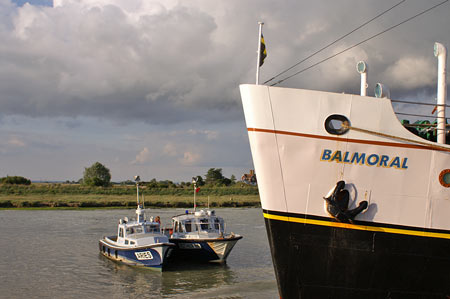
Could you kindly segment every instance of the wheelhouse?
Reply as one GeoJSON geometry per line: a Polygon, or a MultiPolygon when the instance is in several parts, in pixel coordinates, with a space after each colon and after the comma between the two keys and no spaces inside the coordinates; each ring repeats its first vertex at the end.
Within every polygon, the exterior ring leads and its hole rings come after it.
{"type": "Polygon", "coordinates": [[[145,222],[127,221],[127,219],[121,220],[118,226],[117,243],[125,245],[133,245],[137,244],[136,240],[148,237],[153,237],[161,234],[161,228],[159,222],[153,222],[153,220],[149,220],[152,222],[145,222]]]}
{"type": "Polygon", "coordinates": [[[205,212],[204,210],[193,213],[189,213],[173,217],[172,221],[173,229],[173,233],[218,233],[223,235],[225,232],[225,227],[224,220],[220,217],[215,215],[215,211],[209,211],[205,212]]]}

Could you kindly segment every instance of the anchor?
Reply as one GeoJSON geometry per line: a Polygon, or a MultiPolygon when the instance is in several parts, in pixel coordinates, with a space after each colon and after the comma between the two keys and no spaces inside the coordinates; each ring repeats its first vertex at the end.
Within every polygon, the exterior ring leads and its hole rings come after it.
{"type": "Polygon", "coordinates": [[[335,187],[333,187],[324,199],[326,202],[326,207],[327,211],[332,217],[340,222],[349,223],[353,223],[354,218],[369,206],[367,201],[363,201],[359,203],[358,207],[350,210],[348,209],[350,196],[349,191],[345,189],[345,181],[338,181],[335,187]]]}

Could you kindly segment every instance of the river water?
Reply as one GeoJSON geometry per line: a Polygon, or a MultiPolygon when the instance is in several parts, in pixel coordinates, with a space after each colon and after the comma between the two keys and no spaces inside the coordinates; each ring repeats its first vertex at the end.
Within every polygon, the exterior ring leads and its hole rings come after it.
{"type": "MultiPolygon", "coordinates": [[[[245,236],[236,245],[228,258],[226,265],[200,265],[196,264],[172,265],[163,273],[150,270],[118,264],[100,255],[98,249],[98,240],[105,235],[115,235],[118,221],[122,217],[134,217],[134,210],[0,210],[0,247],[1,251],[0,264],[0,298],[101,298],[105,297],[120,298],[256,298],[279,298],[261,208],[229,208],[227,209],[216,209],[216,213],[227,221],[227,230],[245,236]]],[[[152,216],[160,215],[163,224],[170,222],[171,216],[183,213],[185,209],[154,209],[149,212],[152,216]]]]}

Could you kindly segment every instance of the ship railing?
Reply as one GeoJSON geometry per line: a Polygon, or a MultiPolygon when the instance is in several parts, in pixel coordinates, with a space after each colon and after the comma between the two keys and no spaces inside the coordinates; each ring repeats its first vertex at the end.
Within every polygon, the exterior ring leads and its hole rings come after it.
{"type": "MultiPolygon", "coordinates": [[[[448,117],[442,117],[435,115],[430,115],[396,111],[395,113],[404,127],[414,134],[424,139],[435,142],[437,141],[437,132],[442,129],[437,127],[437,119],[445,119],[446,124],[445,129],[447,138],[445,143],[450,144],[450,124],[448,124],[448,117]],[[400,119],[399,115],[404,116],[409,116],[415,119],[412,124],[408,119],[400,119]],[[425,120],[421,119],[419,118],[425,118],[425,120]]],[[[400,100],[391,100],[391,102],[395,103],[411,105],[429,106],[433,106],[434,108],[431,114],[432,114],[436,111],[437,107],[442,107],[448,108],[450,105],[442,104],[419,102],[408,101],[400,100]]]]}

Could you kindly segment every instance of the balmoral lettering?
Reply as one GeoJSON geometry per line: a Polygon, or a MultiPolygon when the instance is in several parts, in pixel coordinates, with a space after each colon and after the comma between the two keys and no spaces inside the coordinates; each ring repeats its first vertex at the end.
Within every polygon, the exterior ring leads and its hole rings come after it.
{"type": "Polygon", "coordinates": [[[406,157],[391,157],[387,155],[381,155],[374,153],[369,153],[349,152],[347,151],[343,152],[339,150],[333,151],[328,149],[324,149],[321,154],[320,160],[323,161],[350,164],[361,165],[365,165],[371,167],[396,168],[394,169],[407,169],[408,167],[407,163],[409,159],[406,157]]]}

